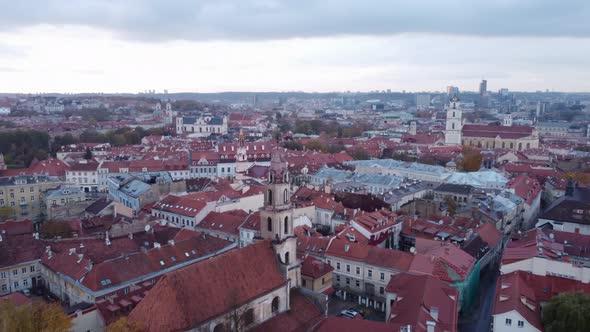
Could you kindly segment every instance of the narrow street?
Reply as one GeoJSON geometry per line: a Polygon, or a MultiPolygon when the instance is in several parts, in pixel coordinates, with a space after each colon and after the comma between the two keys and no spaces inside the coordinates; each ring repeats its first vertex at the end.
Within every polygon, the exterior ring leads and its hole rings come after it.
{"type": "Polygon", "coordinates": [[[458,328],[460,332],[482,332],[490,330],[492,319],[492,314],[496,283],[500,272],[497,265],[482,271],[480,281],[480,286],[473,306],[471,310],[460,315],[459,320],[458,328]]]}

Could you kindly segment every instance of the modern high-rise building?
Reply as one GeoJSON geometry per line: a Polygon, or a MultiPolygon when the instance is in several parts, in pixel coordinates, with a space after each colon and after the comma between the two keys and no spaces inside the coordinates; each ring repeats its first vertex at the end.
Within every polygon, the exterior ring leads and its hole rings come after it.
{"type": "Polygon", "coordinates": [[[486,94],[487,90],[487,80],[482,80],[479,85],[479,91],[480,97],[486,94]]]}
{"type": "Polygon", "coordinates": [[[459,94],[459,88],[454,86],[447,86],[447,96],[449,99],[453,97],[454,96],[458,96],[459,94]]]}

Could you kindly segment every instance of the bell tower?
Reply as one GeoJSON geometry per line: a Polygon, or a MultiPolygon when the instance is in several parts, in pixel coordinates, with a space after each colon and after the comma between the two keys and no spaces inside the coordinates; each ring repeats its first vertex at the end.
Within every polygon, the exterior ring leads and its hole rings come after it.
{"type": "Polygon", "coordinates": [[[459,99],[456,95],[450,101],[447,110],[446,124],[445,137],[445,145],[462,145],[462,110],[460,106],[459,99]]]}
{"type": "Polygon", "coordinates": [[[270,167],[267,180],[268,184],[265,189],[264,200],[264,205],[260,213],[261,217],[260,225],[262,238],[271,242],[279,264],[279,268],[286,279],[290,281],[290,287],[299,287],[301,283],[301,266],[297,260],[296,255],[296,238],[293,228],[293,209],[290,200],[290,180],[287,165],[280,153],[275,150],[272,154],[270,167]]]}

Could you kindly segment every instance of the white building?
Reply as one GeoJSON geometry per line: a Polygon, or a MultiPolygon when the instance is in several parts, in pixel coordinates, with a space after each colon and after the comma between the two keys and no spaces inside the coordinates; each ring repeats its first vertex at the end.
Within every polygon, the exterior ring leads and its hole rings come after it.
{"type": "Polygon", "coordinates": [[[446,127],[445,134],[445,145],[462,145],[462,110],[460,106],[459,99],[456,95],[450,101],[450,103],[447,109],[446,127]]]}
{"type": "Polygon", "coordinates": [[[199,116],[176,117],[176,133],[181,134],[185,133],[195,137],[206,137],[212,134],[218,134],[220,135],[228,133],[228,120],[227,116],[219,117],[215,117],[211,115],[205,115],[199,116]]]}
{"type": "Polygon", "coordinates": [[[99,163],[94,160],[82,160],[77,163],[72,165],[71,165],[70,169],[66,171],[66,181],[69,183],[73,183],[77,185],[80,189],[86,192],[95,192],[103,190],[107,188],[100,185],[98,169],[99,163]]]}

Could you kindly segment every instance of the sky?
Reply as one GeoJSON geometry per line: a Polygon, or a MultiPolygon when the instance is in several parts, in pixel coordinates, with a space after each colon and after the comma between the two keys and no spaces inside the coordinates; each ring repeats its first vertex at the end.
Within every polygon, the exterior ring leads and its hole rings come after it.
{"type": "Polygon", "coordinates": [[[447,85],[459,86],[463,91],[477,91],[480,79],[488,79],[488,90],[507,88],[513,91],[550,90],[572,92],[590,91],[590,0],[493,0],[483,1],[461,0],[200,0],[43,0],[0,0],[0,92],[103,92],[107,93],[138,92],[150,89],[173,92],[268,91],[365,91],[390,89],[394,91],[443,91],[447,85]]]}

